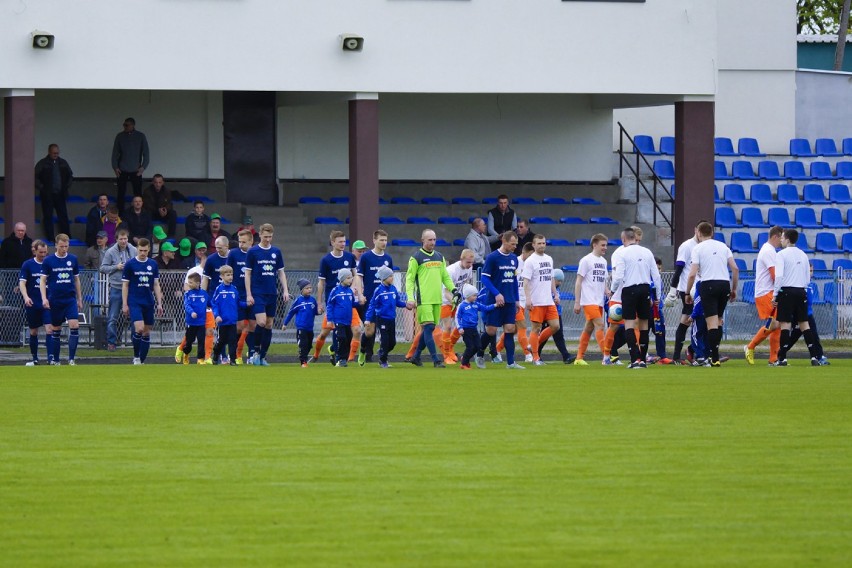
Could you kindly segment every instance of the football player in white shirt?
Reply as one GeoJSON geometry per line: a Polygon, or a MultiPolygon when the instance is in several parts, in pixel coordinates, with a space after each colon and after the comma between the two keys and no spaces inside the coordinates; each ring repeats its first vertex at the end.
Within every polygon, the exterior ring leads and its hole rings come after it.
{"type": "Polygon", "coordinates": [[[593,236],[591,240],[592,252],[583,257],[579,262],[574,292],[575,297],[574,308],[574,313],[579,315],[582,309],[586,320],[584,328],[580,336],[578,350],[574,365],[589,365],[583,360],[593,330],[602,355],[604,351],[604,330],[603,307],[606,294],[607,264],[605,257],[608,240],[607,236],[599,233],[593,236]]]}
{"type": "MultiPolygon", "coordinates": [[[[763,244],[758,254],[755,272],[755,303],[760,321],[764,322],[774,317],[775,311],[772,302],[775,282],[776,250],[781,247],[781,241],[783,230],[780,226],[774,226],[769,230],[767,242],[763,244]]],[[[748,345],[744,347],[745,356],[748,364],[753,365],[755,361],[754,354],[755,348],[768,337],[770,349],[769,364],[773,365],[777,359],[781,333],[777,319],[772,319],[768,329],[762,324],[748,345]]]]}
{"type": "Polygon", "coordinates": [[[814,334],[808,322],[806,288],[810,280],[809,262],[806,254],[796,246],[799,236],[798,230],[785,228],[781,240],[783,249],[777,254],[773,305],[776,309],[781,331],[781,346],[778,352],[778,359],[775,366],[787,366],[786,354],[791,345],[791,332],[792,322],[796,321],[807,345],[813,366],[820,366],[818,354],[814,339],[814,334]]]}
{"type": "MultiPolygon", "coordinates": [[[[441,309],[440,320],[442,332],[441,348],[444,355],[444,364],[453,364],[457,362],[457,357],[453,351],[453,347],[460,337],[455,321],[456,307],[453,303],[453,294],[442,285],[443,300],[441,309]]],[[[473,266],[474,260],[474,252],[468,248],[461,251],[460,260],[448,266],[447,270],[457,290],[462,290],[465,284],[474,284],[473,266]]]]}
{"type": "Polygon", "coordinates": [[[529,311],[532,330],[530,336],[531,349],[535,365],[544,365],[539,356],[539,335],[545,320],[555,333],[560,327],[560,320],[554,298],[558,298],[555,283],[552,277],[554,266],[553,258],[546,254],[546,237],[540,234],[536,234],[532,241],[534,253],[525,260],[522,275],[526,305],[529,311]]]}
{"type": "MultiPolygon", "coordinates": [[[[711,224],[704,222],[699,225],[699,243],[692,251],[692,263],[686,289],[691,290],[696,278],[700,276],[701,284],[700,293],[707,329],[707,349],[710,355],[710,366],[720,367],[719,348],[722,337],[720,323],[729,300],[735,301],[739,272],[730,249],[723,243],[712,238],[714,231],[711,224]]],[[[693,298],[690,293],[684,298],[687,303],[692,304],[693,298]]]]}
{"type": "Polygon", "coordinates": [[[693,237],[683,242],[678,248],[674,274],[672,280],[670,290],[665,299],[665,307],[673,307],[679,298],[682,304],[680,321],[675,333],[674,353],[673,357],[676,364],[680,364],[683,346],[691,323],[692,306],[685,303],[684,299],[686,295],[686,281],[690,272],[691,264],[691,252],[698,243],[698,230],[696,225],[693,237]]]}

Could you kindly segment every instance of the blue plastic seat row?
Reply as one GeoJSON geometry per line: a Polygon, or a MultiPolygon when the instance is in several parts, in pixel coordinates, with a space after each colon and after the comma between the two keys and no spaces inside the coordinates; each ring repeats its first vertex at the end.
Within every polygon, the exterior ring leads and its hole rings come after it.
{"type": "MultiPolygon", "coordinates": [[[[733,148],[733,143],[730,138],[720,137],[714,138],[714,154],[721,156],[737,156],[762,157],[767,154],[761,152],[758,142],[755,138],[740,138],[738,142],[738,147],[736,152],[733,148]]],[[[655,149],[653,137],[646,135],[637,135],[634,139],[634,152],[638,150],[647,155],[675,155],[675,138],[671,136],[664,136],[660,138],[659,150],[655,149]]]]}
{"type": "MultiPolygon", "coordinates": [[[[378,199],[380,204],[397,204],[412,205],[416,204],[437,205],[465,205],[496,204],[496,198],[491,197],[480,200],[470,197],[455,197],[450,200],[440,197],[426,197],[419,200],[409,197],[401,196],[392,198],[388,201],[382,198],[378,199]]],[[[512,199],[512,204],[519,205],[567,205],[571,204],[586,205],[601,205],[600,201],[594,198],[582,197],[573,198],[549,197],[540,200],[528,197],[519,197],[512,199]]],[[[323,198],[318,196],[304,196],[299,198],[299,204],[349,204],[349,196],[330,197],[327,201],[323,198]]]]}
{"type": "MultiPolygon", "coordinates": [[[[714,179],[719,180],[763,180],[772,181],[795,180],[825,180],[852,179],[852,161],[837,162],[836,174],[832,172],[832,167],[828,162],[816,161],[811,163],[807,172],[803,162],[795,161],[787,161],[783,163],[783,174],[779,169],[778,164],[773,161],[760,161],[756,173],[751,162],[743,160],[733,162],[730,174],[724,161],[716,160],[714,164],[714,179]]],[[[675,179],[674,163],[670,160],[660,159],[653,162],[654,173],[661,179],[675,179]]]]}
{"type": "Polygon", "coordinates": [[[832,184],[829,188],[829,194],[827,198],[823,186],[815,183],[805,184],[802,189],[802,194],[800,198],[797,186],[790,184],[778,184],[776,198],[767,184],[753,184],[750,189],[750,194],[747,198],[742,184],[733,183],[724,185],[721,199],[717,200],[718,203],[743,204],[749,203],[768,204],[780,203],[787,204],[800,204],[804,203],[817,204],[827,204],[832,203],[845,204],[852,203],[849,187],[842,184],[832,184]]]}
{"type": "Polygon", "coordinates": [[[769,209],[765,221],[761,209],[757,207],[746,207],[742,209],[739,221],[733,208],[725,207],[718,207],[715,212],[715,226],[722,228],[766,228],[776,225],[786,228],[797,227],[805,229],[818,229],[822,228],[843,229],[852,226],[852,208],[847,209],[845,222],[841,210],[836,208],[826,208],[822,210],[819,221],[817,221],[815,209],[807,207],[799,207],[794,210],[794,217],[791,223],[789,209],[782,207],[773,207],[769,209]]]}
{"type": "Polygon", "coordinates": [[[791,156],[804,157],[815,157],[819,156],[830,157],[848,156],[852,155],[852,138],[844,138],[841,142],[841,151],[839,151],[835,143],[834,139],[826,138],[816,138],[813,152],[808,139],[800,138],[792,138],[789,143],[789,151],[791,156]]]}
{"type": "MultiPolygon", "coordinates": [[[[808,253],[817,252],[827,254],[837,254],[852,253],[852,233],[847,233],[842,236],[839,244],[835,234],[828,232],[818,232],[815,237],[815,244],[814,249],[809,248],[807,234],[801,232],[796,246],[808,253]]],[[[730,247],[733,252],[740,253],[757,253],[766,239],[766,234],[762,233],[759,237],[756,247],[750,234],[746,232],[734,232],[731,234],[730,247]]]]}

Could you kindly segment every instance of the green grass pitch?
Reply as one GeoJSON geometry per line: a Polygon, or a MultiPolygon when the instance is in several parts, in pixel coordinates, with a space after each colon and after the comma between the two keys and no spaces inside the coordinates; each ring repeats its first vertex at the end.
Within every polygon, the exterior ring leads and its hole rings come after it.
{"type": "Polygon", "coordinates": [[[1,368],[0,389],[0,566],[266,566],[281,565],[424,566],[849,566],[852,561],[852,385],[849,362],[835,359],[830,367],[813,368],[799,358],[788,368],[747,367],[743,361],[728,362],[722,369],[652,367],[645,371],[556,365],[511,372],[496,364],[486,371],[438,370],[399,364],[390,369],[283,364],[268,368],[161,365],[79,365],[75,367],[1,368]]]}

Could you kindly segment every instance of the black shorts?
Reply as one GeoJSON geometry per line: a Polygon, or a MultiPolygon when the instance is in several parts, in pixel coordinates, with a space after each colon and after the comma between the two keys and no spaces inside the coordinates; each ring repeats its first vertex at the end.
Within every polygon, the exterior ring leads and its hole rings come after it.
{"type": "Polygon", "coordinates": [[[804,288],[782,288],[779,292],[777,299],[777,313],[776,317],[777,321],[787,323],[808,321],[807,306],[807,295],[804,288]]]}
{"type": "Polygon", "coordinates": [[[649,320],[651,316],[651,293],[649,284],[640,284],[624,288],[622,292],[622,308],[624,320],[633,320],[638,319],[645,320],[649,320]]]}
{"type": "Polygon", "coordinates": [[[700,282],[700,298],[705,318],[716,316],[722,317],[730,297],[731,290],[729,281],[725,280],[710,280],[700,282]]]}
{"type": "Polygon", "coordinates": [[[686,293],[684,292],[678,291],[678,295],[680,299],[682,306],[681,315],[691,316],[693,311],[693,305],[685,303],[685,299],[686,293]]]}

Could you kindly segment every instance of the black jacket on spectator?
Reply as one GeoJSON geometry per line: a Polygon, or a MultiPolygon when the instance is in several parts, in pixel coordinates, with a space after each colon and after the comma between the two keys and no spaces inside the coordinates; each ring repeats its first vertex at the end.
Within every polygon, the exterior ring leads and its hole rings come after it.
{"type": "Polygon", "coordinates": [[[98,231],[102,230],[103,226],[103,219],[106,215],[106,211],[102,211],[95,205],[89,212],[87,215],[86,234],[86,242],[87,246],[96,246],[96,235],[98,231]]]}
{"type": "Polygon", "coordinates": [[[24,239],[18,239],[13,232],[0,244],[0,268],[19,269],[25,261],[33,257],[32,248],[32,238],[25,234],[24,239]]]}
{"type": "Polygon", "coordinates": [[[144,209],[137,215],[130,207],[122,217],[123,227],[128,229],[131,242],[135,243],[132,238],[145,238],[152,242],[153,236],[153,225],[151,217],[144,209]]]}
{"type": "MultiPolygon", "coordinates": [[[[39,161],[35,167],[35,181],[36,189],[40,192],[50,191],[53,185],[52,172],[53,160],[48,156],[39,161]]],[[[61,158],[57,158],[61,183],[60,192],[65,200],[68,196],[68,192],[73,180],[73,173],[67,161],[61,158]]]]}
{"type": "Polygon", "coordinates": [[[210,227],[210,217],[205,214],[199,215],[192,213],[187,215],[185,224],[186,236],[202,242],[207,243],[212,240],[212,235],[210,227]]]}

